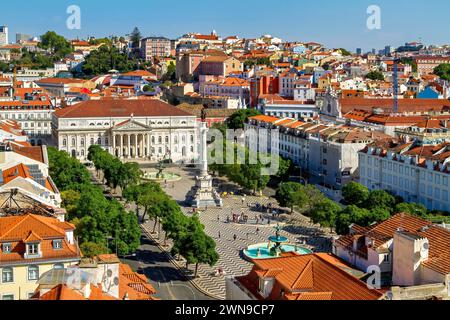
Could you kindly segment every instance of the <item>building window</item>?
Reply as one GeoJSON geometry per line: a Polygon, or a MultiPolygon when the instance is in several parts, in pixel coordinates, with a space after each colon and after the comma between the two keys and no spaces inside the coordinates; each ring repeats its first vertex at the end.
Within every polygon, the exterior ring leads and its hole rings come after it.
{"type": "Polygon", "coordinates": [[[38,243],[35,243],[31,244],[27,244],[27,251],[28,255],[37,255],[39,252],[39,245],[38,243]]]}
{"type": "Polygon", "coordinates": [[[7,301],[7,300],[10,301],[14,300],[14,295],[12,294],[5,294],[3,295],[2,296],[2,300],[7,301]]]}
{"type": "Polygon", "coordinates": [[[39,267],[37,266],[29,266],[28,269],[28,280],[31,281],[37,281],[39,278],[39,267]]]}
{"type": "Polygon", "coordinates": [[[63,146],[66,147],[67,145],[67,140],[65,139],[63,139],[63,146]]]}
{"type": "Polygon", "coordinates": [[[12,247],[11,243],[4,243],[2,246],[2,252],[5,253],[11,253],[12,249],[12,247]]]}
{"type": "Polygon", "coordinates": [[[2,269],[2,283],[10,283],[14,282],[13,269],[9,267],[2,269]]]}
{"type": "Polygon", "coordinates": [[[83,137],[81,140],[81,146],[84,147],[85,143],[85,141],[83,137]]]}
{"type": "Polygon", "coordinates": [[[62,240],[53,240],[53,249],[62,249],[62,240]]]}

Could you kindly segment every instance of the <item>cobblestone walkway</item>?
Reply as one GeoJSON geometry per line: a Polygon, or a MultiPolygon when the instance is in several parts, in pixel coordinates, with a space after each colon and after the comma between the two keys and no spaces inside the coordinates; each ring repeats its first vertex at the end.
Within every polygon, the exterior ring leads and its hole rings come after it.
{"type": "MultiPolygon", "coordinates": [[[[242,196],[231,196],[224,199],[224,208],[209,208],[199,214],[200,220],[205,226],[206,233],[215,239],[217,246],[217,252],[221,256],[216,266],[212,267],[205,265],[200,266],[198,272],[199,277],[194,280],[198,286],[216,298],[225,299],[225,276],[238,276],[246,274],[252,269],[252,264],[245,260],[242,255],[242,250],[253,244],[268,242],[268,237],[275,234],[274,227],[278,221],[274,221],[271,215],[264,215],[264,220],[256,225],[255,216],[262,213],[247,205],[258,203],[264,205],[272,203],[276,209],[276,201],[265,197],[245,197],[245,204],[242,203],[242,196]],[[249,217],[249,224],[227,223],[227,217],[232,217],[232,212],[236,214],[243,213],[249,217]],[[218,277],[214,275],[219,267],[227,274],[218,277]],[[271,225],[266,221],[271,218],[271,225]],[[236,240],[233,239],[236,234],[236,240]]],[[[290,242],[300,244],[316,252],[327,252],[331,250],[330,234],[309,222],[309,218],[296,214],[295,224],[291,224],[292,216],[283,214],[279,221],[283,229],[281,234],[288,238],[290,242]]],[[[192,215],[192,209],[183,206],[184,197],[194,183],[193,176],[177,169],[171,171],[183,174],[183,179],[175,184],[169,184],[165,191],[181,204],[183,212],[187,215],[192,215]]],[[[220,191],[231,191],[232,186],[222,181],[219,186],[220,191]]],[[[153,231],[153,222],[149,221],[143,227],[148,231],[153,231]]],[[[171,242],[168,242],[167,250],[170,251],[171,242]]],[[[190,266],[190,271],[192,274],[195,266],[190,266]]],[[[178,262],[184,269],[184,261],[178,262]]],[[[161,235],[161,241],[165,237],[161,235]]]]}

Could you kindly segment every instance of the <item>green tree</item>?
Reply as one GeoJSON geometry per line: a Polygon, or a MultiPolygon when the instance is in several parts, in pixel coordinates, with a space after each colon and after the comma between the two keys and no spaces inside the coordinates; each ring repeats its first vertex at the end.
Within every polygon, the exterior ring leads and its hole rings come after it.
{"type": "Polygon", "coordinates": [[[373,190],[375,191],[371,191],[367,200],[365,207],[368,209],[381,208],[389,211],[390,212],[393,210],[396,204],[396,198],[386,191],[382,190],[373,190]]]}
{"type": "Polygon", "coordinates": [[[321,201],[315,204],[310,211],[309,215],[311,219],[312,219],[314,223],[319,223],[323,227],[327,227],[332,230],[336,225],[336,220],[338,215],[341,210],[341,208],[338,204],[333,201],[326,198],[321,201]]]}
{"type": "Polygon", "coordinates": [[[41,41],[39,47],[50,51],[50,53],[58,58],[62,58],[67,54],[71,53],[73,50],[70,44],[63,36],[59,35],[53,31],[49,31],[41,36],[41,41]]]}
{"type": "Polygon", "coordinates": [[[194,277],[197,277],[199,264],[207,263],[211,266],[215,265],[219,258],[219,256],[215,249],[215,242],[208,236],[204,233],[204,226],[199,222],[198,216],[194,215],[188,219],[186,229],[180,238],[176,240],[175,251],[181,254],[186,260],[186,269],[191,264],[196,264],[194,277]]]}
{"type": "Polygon", "coordinates": [[[139,49],[140,51],[140,44],[142,37],[140,30],[136,27],[135,27],[130,36],[130,38],[132,49],[132,55],[137,56],[141,55],[140,54],[139,49]]]}
{"type": "Polygon", "coordinates": [[[408,64],[411,65],[412,69],[412,72],[417,72],[418,70],[417,63],[412,59],[414,58],[407,57],[403,57],[400,59],[400,63],[404,64],[408,64]]]}
{"type": "Polygon", "coordinates": [[[423,217],[425,217],[428,213],[426,208],[424,205],[415,203],[409,203],[403,202],[405,203],[400,203],[395,206],[394,214],[395,213],[404,213],[402,212],[408,213],[412,215],[423,217]]]}
{"type": "Polygon", "coordinates": [[[294,164],[293,164],[292,160],[288,159],[285,158],[280,156],[279,159],[279,167],[277,175],[277,177],[281,179],[282,180],[287,180],[292,172],[294,168],[294,164]]]}
{"type": "Polygon", "coordinates": [[[171,83],[177,81],[176,74],[176,67],[174,63],[173,62],[169,62],[171,63],[167,66],[167,72],[163,75],[162,80],[163,82],[170,81],[171,83]]]}
{"type": "Polygon", "coordinates": [[[86,58],[82,66],[82,71],[83,75],[88,76],[94,76],[107,73],[112,69],[115,69],[122,73],[131,71],[139,69],[139,60],[136,58],[130,57],[126,54],[120,51],[116,47],[112,47],[107,45],[103,45],[97,50],[92,51],[86,58]]]}
{"type": "Polygon", "coordinates": [[[145,85],[143,88],[143,91],[146,92],[155,92],[155,88],[154,90],[153,86],[149,85],[145,85]]]}
{"type": "Polygon", "coordinates": [[[79,206],[79,201],[81,197],[81,193],[73,190],[66,190],[61,192],[62,203],[62,207],[66,209],[67,212],[69,217],[73,217],[76,212],[78,204],[79,206]]]}
{"type": "Polygon", "coordinates": [[[78,160],[71,157],[65,151],[59,151],[53,147],[48,147],[49,169],[49,173],[59,190],[62,191],[70,190],[81,191],[85,185],[90,184],[90,175],[88,171],[78,160]]]}
{"type": "Polygon", "coordinates": [[[381,207],[376,207],[370,210],[370,214],[369,223],[385,221],[391,217],[391,211],[387,208],[383,207],[379,206],[381,207]]]}
{"type": "Polygon", "coordinates": [[[92,258],[98,256],[102,254],[108,254],[109,252],[108,248],[102,244],[100,244],[93,242],[85,242],[80,245],[80,248],[84,256],[87,257],[92,258]]]}
{"type": "Polygon", "coordinates": [[[226,124],[228,129],[233,129],[235,130],[244,128],[244,123],[246,123],[249,117],[252,117],[260,114],[260,112],[254,109],[242,109],[232,115],[227,119],[226,124]]]}
{"type": "Polygon", "coordinates": [[[343,48],[340,48],[339,50],[343,56],[350,56],[353,54],[347,50],[343,48]]]}
{"type": "Polygon", "coordinates": [[[372,71],[367,74],[366,73],[366,78],[372,80],[377,80],[384,81],[384,75],[379,71],[372,71]]]}
{"type": "Polygon", "coordinates": [[[443,63],[445,64],[441,64],[434,69],[434,74],[438,76],[442,79],[448,81],[450,81],[450,63],[443,63]]]}
{"type": "Polygon", "coordinates": [[[137,184],[141,181],[140,180],[143,175],[143,173],[138,163],[130,162],[121,165],[119,172],[120,178],[118,185],[121,187],[121,190],[124,190],[126,186],[131,185],[137,184]]]}
{"type": "Polygon", "coordinates": [[[294,206],[304,206],[308,202],[308,198],[303,186],[301,184],[293,182],[286,182],[280,184],[279,188],[277,189],[275,197],[281,206],[290,208],[292,213],[294,206]]]}
{"type": "Polygon", "coordinates": [[[371,213],[368,209],[360,208],[354,205],[349,205],[343,210],[338,214],[336,221],[336,229],[337,233],[343,235],[348,234],[349,230],[349,226],[352,224],[356,224],[362,226],[368,226],[371,222],[371,213]]]}
{"type": "Polygon", "coordinates": [[[352,205],[363,206],[369,197],[370,192],[369,192],[368,188],[358,183],[354,182],[350,182],[344,186],[342,190],[342,194],[344,199],[347,204],[352,205]]]}
{"type": "Polygon", "coordinates": [[[306,196],[307,201],[306,206],[307,204],[309,209],[313,208],[316,204],[322,202],[326,198],[322,192],[315,186],[310,184],[307,184],[309,185],[303,187],[303,184],[302,186],[306,195],[306,196]]]}

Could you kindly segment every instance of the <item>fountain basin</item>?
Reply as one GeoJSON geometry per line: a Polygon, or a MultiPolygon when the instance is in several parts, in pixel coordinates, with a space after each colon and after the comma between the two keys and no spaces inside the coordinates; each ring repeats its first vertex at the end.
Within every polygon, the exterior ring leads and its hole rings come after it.
{"type": "Polygon", "coordinates": [[[270,238],[269,236],[269,241],[275,243],[284,243],[288,242],[288,238],[287,238],[283,236],[271,236],[270,238]]]}
{"type": "Polygon", "coordinates": [[[158,177],[158,172],[149,172],[145,173],[142,179],[144,180],[151,181],[163,182],[165,181],[169,182],[173,182],[181,180],[181,176],[177,174],[169,172],[166,172],[162,173],[162,177],[158,177]]]}
{"type": "MultiPolygon", "coordinates": [[[[276,258],[279,256],[271,254],[271,249],[275,246],[274,242],[269,245],[268,243],[259,243],[261,244],[250,245],[247,249],[243,250],[243,253],[246,258],[251,261],[253,260],[268,259],[276,258]]],[[[281,244],[280,247],[282,253],[296,253],[302,255],[314,253],[312,251],[304,247],[298,245],[288,244],[281,244]]]]}

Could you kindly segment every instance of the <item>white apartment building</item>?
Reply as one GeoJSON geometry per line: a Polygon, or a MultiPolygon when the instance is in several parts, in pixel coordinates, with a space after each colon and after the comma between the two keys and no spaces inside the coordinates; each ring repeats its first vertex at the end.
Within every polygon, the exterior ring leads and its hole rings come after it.
{"type": "Polygon", "coordinates": [[[209,97],[224,97],[249,102],[250,94],[250,85],[249,81],[235,77],[229,77],[225,78],[219,77],[203,76],[203,74],[200,78],[199,92],[202,96],[209,97]]]}
{"type": "Polygon", "coordinates": [[[54,113],[52,123],[54,141],[57,143],[58,148],[83,161],[87,159],[89,146],[94,145],[99,145],[112,154],[122,159],[129,159],[145,161],[158,161],[164,158],[169,158],[176,163],[190,163],[196,161],[198,153],[197,122],[196,117],[177,108],[158,100],[93,100],[80,103],[61,109],[54,113]]]}
{"type": "Polygon", "coordinates": [[[308,81],[298,81],[293,85],[295,86],[293,92],[294,99],[295,101],[306,102],[314,102],[316,98],[316,94],[315,90],[311,87],[311,83],[308,81]]]}
{"type": "Polygon", "coordinates": [[[258,102],[258,110],[264,114],[270,116],[285,118],[306,119],[310,119],[314,118],[319,114],[319,110],[313,102],[312,104],[299,101],[285,99],[277,95],[260,95],[258,102]]]}
{"type": "Polygon", "coordinates": [[[368,131],[358,128],[341,125],[324,124],[317,121],[305,122],[290,118],[282,119],[266,115],[252,117],[245,126],[245,130],[255,130],[256,134],[247,134],[246,146],[258,146],[262,143],[273,148],[270,129],[278,132],[279,141],[277,147],[279,154],[284,157],[292,160],[294,164],[300,167],[304,173],[309,173],[311,183],[324,185],[329,188],[339,190],[345,184],[359,177],[359,164],[358,151],[364,149],[367,144],[379,139],[390,137],[380,132],[368,131]]]}
{"type": "Polygon", "coordinates": [[[450,211],[450,200],[449,196],[450,190],[450,143],[445,143],[434,145],[422,145],[411,142],[405,142],[394,140],[372,143],[359,153],[360,171],[360,182],[371,190],[380,189],[389,191],[396,195],[401,197],[407,202],[421,203],[430,210],[439,210],[450,211]]]}
{"type": "Polygon", "coordinates": [[[3,46],[9,44],[8,33],[8,27],[6,26],[0,26],[0,46],[3,46]]]}
{"type": "Polygon", "coordinates": [[[52,114],[55,109],[48,97],[44,96],[40,96],[37,100],[24,100],[4,101],[0,101],[0,117],[7,119],[16,121],[28,136],[29,140],[32,145],[39,145],[51,143],[51,126],[52,114]]]}
{"type": "Polygon", "coordinates": [[[296,81],[299,80],[299,76],[295,73],[285,72],[287,73],[281,74],[280,73],[279,80],[279,90],[280,96],[285,97],[293,97],[294,95],[294,90],[296,81]]]}

